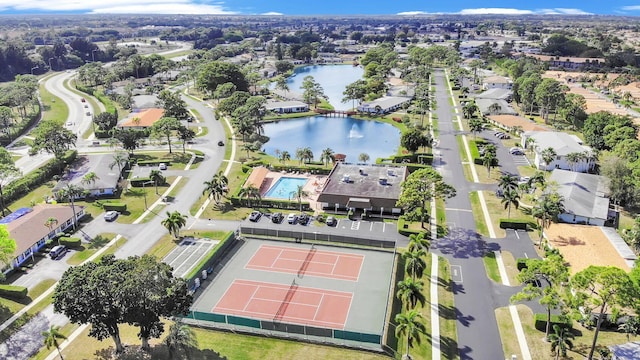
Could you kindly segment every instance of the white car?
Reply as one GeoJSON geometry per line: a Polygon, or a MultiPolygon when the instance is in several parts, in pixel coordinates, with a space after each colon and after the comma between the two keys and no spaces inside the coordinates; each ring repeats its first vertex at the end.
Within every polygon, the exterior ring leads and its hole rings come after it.
{"type": "Polygon", "coordinates": [[[116,211],[107,211],[104,216],[105,221],[111,222],[115,220],[118,216],[120,214],[116,211]]]}
{"type": "Polygon", "coordinates": [[[291,224],[295,224],[297,220],[298,217],[297,214],[293,213],[290,213],[287,218],[288,223],[291,224]]]}
{"type": "Polygon", "coordinates": [[[160,163],[159,166],[159,170],[167,170],[167,166],[166,163],[160,163]]]}

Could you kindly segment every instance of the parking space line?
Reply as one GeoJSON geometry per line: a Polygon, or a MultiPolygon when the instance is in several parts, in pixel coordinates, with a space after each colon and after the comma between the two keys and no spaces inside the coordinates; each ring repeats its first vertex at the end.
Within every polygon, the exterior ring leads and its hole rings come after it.
{"type": "Polygon", "coordinates": [[[353,221],[351,224],[351,230],[358,230],[360,225],[361,224],[357,221],[353,221]]]}

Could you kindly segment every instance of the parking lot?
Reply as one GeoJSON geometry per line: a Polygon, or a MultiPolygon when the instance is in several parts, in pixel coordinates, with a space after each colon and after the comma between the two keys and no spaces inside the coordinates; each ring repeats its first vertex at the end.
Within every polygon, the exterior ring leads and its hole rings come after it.
{"type": "Polygon", "coordinates": [[[513,163],[517,166],[529,166],[531,165],[525,155],[515,155],[511,154],[511,159],[512,157],[513,163]]]}

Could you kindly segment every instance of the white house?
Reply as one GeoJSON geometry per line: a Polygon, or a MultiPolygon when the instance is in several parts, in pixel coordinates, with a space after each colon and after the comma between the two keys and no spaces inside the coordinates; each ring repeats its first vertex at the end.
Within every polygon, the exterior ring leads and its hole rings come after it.
{"type": "Polygon", "coordinates": [[[615,211],[609,208],[610,201],[608,197],[609,193],[608,180],[604,177],[597,175],[574,172],[565,170],[554,169],[548,181],[558,183],[558,193],[563,196],[565,212],[559,215],[559,220],[568,223],[603,226],[609,221],[608,225],[611,225],[617,215],[615,211]]]}
{"type": "Polygon", "coordinates": [[[496,76],[490,76],[486,77],[483,81],[482,86],[484,90],[495,89],[497,88],[510,90],[513,86],[513,82],[508,77],[500,76],[494,75],[496,76]]]}
{"type": "Polygon", "coordinates": [[[357,110],[361,112],[374,113],[380,113],[378,114],[388,113],[392,112],[400,108],[411,100],[411,97],[400,97],[385,96],[369,102],[363,103],[357,107],[357,110]]]}
{"type": "Polygon", "coordinates": [[[531,138],[534,143],[533,147],[535,155],[534,163],[537,169],[549,171],[555,169],[561,169],[579,172],[587,172],[595,166],[596,160],[590,147],[583,144],[582,140],[576,136],[562,132],[542,131],[531,131],[522,133],[521,142],[522,147],[526,148],[531,138]],[[549,164],[545,163],[542,155],[543,151],[548,148],[552,148],[555,152],[556,156],[549,164]],[[569,154],[581,154],[574,162],[569,161],[574,156],[569,154]]]}
{"type": "Polygon", "coordinates": [[[270,111],[282,114],[285,113],[296,113],[305,112],[309,111],[309,107],[306,103],[299,101],[274,101],[270,100],[265,104],[265,108],[270,111]]]}

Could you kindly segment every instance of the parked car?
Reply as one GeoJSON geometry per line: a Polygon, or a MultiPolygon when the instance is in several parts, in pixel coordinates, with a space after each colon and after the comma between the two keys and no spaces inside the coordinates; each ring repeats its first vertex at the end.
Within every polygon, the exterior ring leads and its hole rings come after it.
{"type": "Polygon", "coordinates": [[[167,170],[167,166],[166,163],[160,163],[159,166],[159,170],[167,170]]]}
{"type": "Polygon", "coordinates": [[[250,221],[255,222],[259,221],[259,220],[262,215],[262,213],[258,211],[254,211],[250,214],[249,219],[250,221]]]}
{"type": "Polygon", "coordinates": [[[84,104],[84,108],[88,108],[88,104],[84,104]]]}
{"type": "Polygon", "coordinates": [[[87,111],[86,114],[86,116],[91,116],[91,112],[87,111]]]}
{"type": "Polygon", "coordinates": [[[56,245],[50,250],[49,255],[51,259],[57,259],[62,256],[67,252],[67,248],[63,245],[56,245]]]}
{"type": "Polygon", "coordinates": [[[337,219],[333,216],[328,216],[326,220],[326,224],[329,226],[333,226],[337,225],[337,219]]]}
{"type": "Polygon", "coordinates": [[[224,146],[225,145],[223,141],[219,141],[217,144],[219,145],[217,146],[224,146]]]}
{"type": "Polygon", "coordinates": [[[301,225],[307,225],[310,219],[309,215],[305,214],[306,213],[301,213],[298,218],[298,223],[301,225]]]}
{"type": "Polygon", "coordinates": [[[105,221],[111,222],[115,220],[119,215],[120,214],[116,211],[107,211],[104,216],[105,221]]]}
{"type": "Polygon", "coordinates": [[[524,151],[521,149],[511,149],[510,152],[510,154],[515,155],[524,155],[524,151]]]}
{"type": "Polygon", "coordinates": [[[287,218],[288,223],[291,224],[295,224],[298,218],[296,214],[294,213],[290,213],[287,218]]]}
{"type": "Polygon", "coordinates": [[[278,224],[282,222],[284,218],[284,215],[280,212],[275,212],[271,217],[271,221],[278,224]]]}

